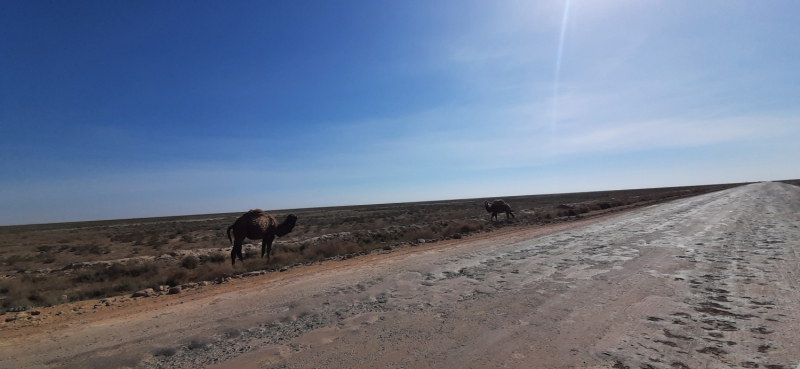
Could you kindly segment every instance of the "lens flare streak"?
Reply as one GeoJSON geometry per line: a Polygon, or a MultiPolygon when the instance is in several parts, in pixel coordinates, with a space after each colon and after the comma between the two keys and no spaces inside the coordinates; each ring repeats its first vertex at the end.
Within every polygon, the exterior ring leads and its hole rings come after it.
{"type": "Polygon", "coordinates": [[[556,128],[558,116],[558,88],[561,65],[565,35],[566,27],[570,4],[570,0],[566,0],[562,19],[562,23],[560,33],[558,50],[557,55],[554,82],[554,89],[552,113],[552,118],[550,130],[551,153],[555,153],[555,139],[557,135],[556,128]]]}

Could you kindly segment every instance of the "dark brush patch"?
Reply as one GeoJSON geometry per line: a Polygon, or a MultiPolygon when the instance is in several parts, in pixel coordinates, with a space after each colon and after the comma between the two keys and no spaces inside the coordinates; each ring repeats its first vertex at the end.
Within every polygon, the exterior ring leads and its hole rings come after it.
{"type": "Polygon", "coordinates": [[[729,310],[730,308],[720,304],[714,302],[710,302],[706,301],[707,302],[701,302],[699,305],[703,307],[709,308],[722,309],[729,310]]]}
{"type": "Polygon", "coordinates": [[[754,333],[765,334],[770,334],[774,332],[775,331],[770,330],[765,327],[761,326],[762,327],[752,328],[749,330],[754,333]]]}
{"type": "Polygon", "coordinates": [[[667,338],[671,338],[685,340],[693,340],[693,338],[687,336],[683,336],[675,334],[674,334],[667,329],[663,329],[664,333],[667,338]]]}
{"type": "Polygon", "coordinates": [[[177,353],[177,349],[170,347],[162,347],[164,348],[159,348],[153,351],[152,355],[157,357],[158,356],[172,356],[176,354],[177,353]]]}
{"type": "Polygon", "coordinates": [[[738,330],[738,328],[730,322],[725,321],[721,320],[707,319],[702,320],[702,322],[706,324],[713,325],[719,330],[726,331],[734,331],[738,330]]]}
{"type": "Polygon", "coordinates": [[[654,342],[659,343],[672,347],[676,347],[678,346],[675,342],[660,340],[654,340],[654,342]]]}
{"type": "Polygon", "coordinates": [[[728,300],[727,296],[722,295],[720,296],[713,296],[707,297],[711,300],[722,302],[730,302],[730,300],[728,300]]]}
{"type": "Polygon", "coordinates": [[[738,318],[743,319],[748,319],[754,317],[754,315],[748,314],[739,314],[733,313],[728,311],[715,308],[707,307],[695,307],[694,310],[701,313],[705,313],[710,315],[721,316],[726,316],[738,318]]]}
{"type": "Polygon", "coordinates": [[[624,363],[618,360],[617,359],[612,367],[612,368],[617,369],[630,369],[630,366],[624,365],[624,363]]]}
{"type": "Polygon", "coordinates": [[[706,347],[697,351],[701,353],[707,354],[711,354],[716,356],[720,356],[728,353],[724,350],[720,349],[716,347],[710,346],[711,347],[706,347]]]}

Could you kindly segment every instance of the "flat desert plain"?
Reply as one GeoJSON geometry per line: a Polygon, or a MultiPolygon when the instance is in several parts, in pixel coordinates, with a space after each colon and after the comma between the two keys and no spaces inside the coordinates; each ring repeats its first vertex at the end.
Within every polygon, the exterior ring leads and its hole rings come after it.
{"type": "Polygon", "coordinates": [[[454,239],[304,266],[152,298],[93,300],[44,308],[25,325],[5,322],[0,334],[0,367],[149,368],[529,368],[796,368],[800,359],[800,186],[768,182],[751,184],[618,213],[538,227],[508,227],[462,239],[454,239]]]}

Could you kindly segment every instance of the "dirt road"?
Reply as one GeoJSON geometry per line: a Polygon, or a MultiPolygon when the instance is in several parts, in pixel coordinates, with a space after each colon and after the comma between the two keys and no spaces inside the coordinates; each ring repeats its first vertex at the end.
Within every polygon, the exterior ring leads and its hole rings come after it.
{"type": "Polygon", "coordinates": [[[91,303],[44,309],[32,326],[14,328],[15,321],[0,323],[0,367],[103,367],[318,368],[329,367],[352,368],[500,367],[523,368],[613,367],[620,368],[796,368],[800,358],[800,188],[778,183],[759,183],[663,204],[610,218],[523,230],[511,230],[296,269],[193,290],[176,295],[115,302],[95,308],[91,303]]]}

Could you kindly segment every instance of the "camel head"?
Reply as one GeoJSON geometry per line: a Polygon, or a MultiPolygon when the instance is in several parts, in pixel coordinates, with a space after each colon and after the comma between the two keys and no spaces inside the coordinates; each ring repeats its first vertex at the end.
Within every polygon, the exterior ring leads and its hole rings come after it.
{"type": "Polygon", "coordinates": [[[285,220],[280,224],[276,228],[276,234],[279,238],[291,232],[295,226],[298,218],[293,214],[289,214],[285,220]]]}
{"type": "Polygon", "coordinates": [[[487,211],[488,212],[492,212],[492,210],[489,204],[489,201],[485,201],[485,208],[487,211]]]}

